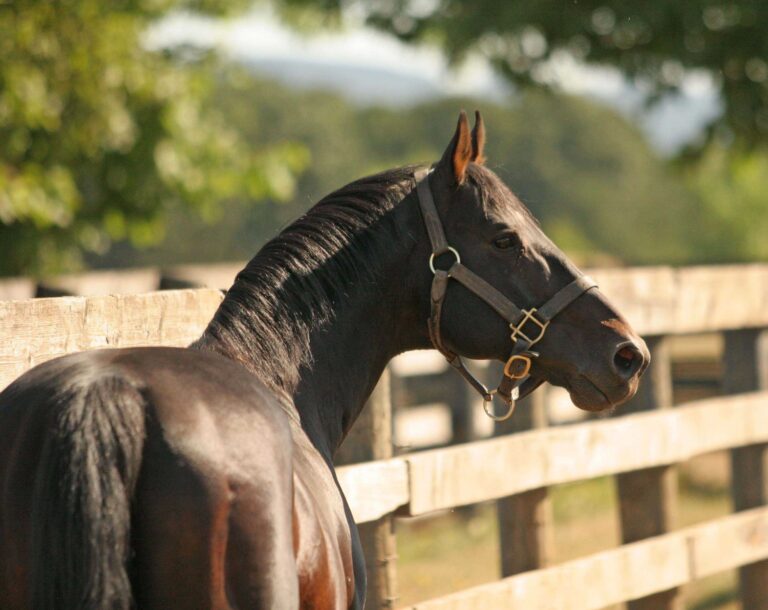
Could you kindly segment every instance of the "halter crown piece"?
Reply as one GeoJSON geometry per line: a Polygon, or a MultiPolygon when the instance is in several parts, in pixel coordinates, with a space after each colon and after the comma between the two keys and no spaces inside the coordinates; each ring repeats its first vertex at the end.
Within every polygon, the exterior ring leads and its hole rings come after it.
{"type": "Polygon", "coordinates": [[[485,413],[496,421],[506,420],[513,414],[520,390],[520,385],[529,374],[532,360],[539,355],[530,348],[542,339],[552,319],[580,296],[598,285],[590,278],[582,275],[561,289],[543,305],[537,308],[521,309],[496,289],[461,263],[459,252],[448,244],[429,184],[430,169],[419,169],[415,173],[417,196],[431,244],[430,269],[434,275],[431,290],[431,309],[428,327],[431,340],[434,346],[483,398],[485,413]],[[454,279],[482,299],[509,323],[512,348],[503,370],[503,376],[496,390],[490,390],[470,373],[464,364],[461,357],[447,348],[442,339],[440,329],[441,314],[449,279],[454,279]],[[435,267],[435,258],[448,252],[454,257],[454,261],[446,271],[435,267]],[[498,395],[507,405],[507,411],[498,417],[494,412],[492,402],[494,395],[498,395]]]}

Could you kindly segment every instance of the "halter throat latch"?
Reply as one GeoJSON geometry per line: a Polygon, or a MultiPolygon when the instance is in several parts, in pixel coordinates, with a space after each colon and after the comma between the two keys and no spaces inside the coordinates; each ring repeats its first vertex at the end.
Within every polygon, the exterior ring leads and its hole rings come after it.
{"type": "Polygon", "coordinates": [[[429,267],[433,274],[433,279],[430,297],[431,307],[428,329],[432,344],[481,396],[484,402],[483,408],[488,416],[497,421],[503,421],[513,414],[520,390],[520,385],[529,375],[533,360],[539,355],[530,349],[543,338],[552,319],[582,294],[597,286],[593,280],[582,275],[560,290],[540,308],[520,309],[503,294],[462,264],[459,252],[448,244],[429,184],[430,169],[421,169],[415,173],[417,197],[430,241],[432,250],[429,260],[429,267]],[[502,379],[496,389],[490,390],[467,369],[461,357],[446,347],[441,336],[440,322],[449,279],[457,281],[483,300],[508,322],[511,333],[512,349],[509,357],[504,366],[502,379]],[[449,253],[455,258],[448,269],[438,269],[435,264],[435,258],[449,253]],[[493,408],[493,399],[497,394],[508,407],[502,415],[496,415],[493,408]]]}

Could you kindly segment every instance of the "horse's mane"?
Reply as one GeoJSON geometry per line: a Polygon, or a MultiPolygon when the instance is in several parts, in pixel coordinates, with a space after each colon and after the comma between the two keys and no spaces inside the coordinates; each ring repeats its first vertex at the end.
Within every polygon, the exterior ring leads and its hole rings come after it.
{"type": "MultiPolygon", "coordinates": [[[[301,366],[310,366],[308,345],[311,331],[326,324],[352,285],[365,283],[386,248],[391,248],[392,240],[419,239],[418,235],[399,233],[390,211],[415,187],[414,172],[417,166],[406,166],[359,179],[329,194],[264,246],[239,274],[203,335],[192,347],[217,351],[234,358],[252,370],[274,390],[287,390],[296,384],[301,366]]],[[[468,169],[468,178],[486,207],[493,207],[496,201],[507,199],[501,189],[506,189],[494,173],[472,163],[468,169]]]]}
{"type": "Polygon", "coordinates": [[[300,367],[308,364],[310,331],[328,322],[338,302],[353,284],[359,282],[376,266],[372,264],[386,242],[397,238],[395,224],[387,213],[412,190],[414,166],[390,170],[355,181],[329,194],[264,246],[239,274],[203,335],[192,347],[221,351],[253,369],[252,363],[258,363],[257,375],[274,389],[285,390],[297,382],[300,367]]]}

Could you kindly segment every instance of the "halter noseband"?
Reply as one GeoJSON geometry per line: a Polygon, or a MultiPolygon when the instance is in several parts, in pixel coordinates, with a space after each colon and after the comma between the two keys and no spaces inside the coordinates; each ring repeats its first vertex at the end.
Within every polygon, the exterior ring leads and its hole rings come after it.
{"type": "Polygon", "coordinates": [[[590,278],[582,275],[561,289],[541,307],[526,310],[518,307],[500,292],[462,264],[458,251],[448,244],[429,184],[430,169],[421,169],[415,172],[417,196],[432,248],[429,265],[434,275],[431,290],[431,311],[428,323],[430,338],[434,346],[483,398],[485,413],[495,421],[503,421],[512,415],[523,379],[528,376],[533,358],[539,355],[529,349],[542,339],[552,319],[581,295],[598,285],[590,278]],[[504,367],[502,379],[495,390],[490,390],[470,373],[459,356],[444,345],[440,330],[440,320],[448,283],[452,277],[487,303],[508,322],[511,331],[512,351],[504,367]],[[446,253],[452,254],[455,260],[446,271],[435,267],[435,258],[446,253]],[[509,409],[499,417],[493,412],[492,401],[495,394],[499,394],[509,409]]]}

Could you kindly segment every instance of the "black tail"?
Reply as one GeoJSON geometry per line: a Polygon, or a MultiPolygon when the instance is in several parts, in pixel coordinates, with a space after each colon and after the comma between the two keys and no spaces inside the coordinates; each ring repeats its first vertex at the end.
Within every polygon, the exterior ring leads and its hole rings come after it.
{"type": "Polygon", "coordinates": [[[55,402],[36,476],[32,509],[33,536],[32,558],[33,610],[129,610],[133,604],[127,565],[130,547],[130,501],[139,470],[144,436],[144,398],[139,390],[120,376],[100,374],[97,378],[69,382],[67,389],[58,390],[52,398],[55,402]]]}

